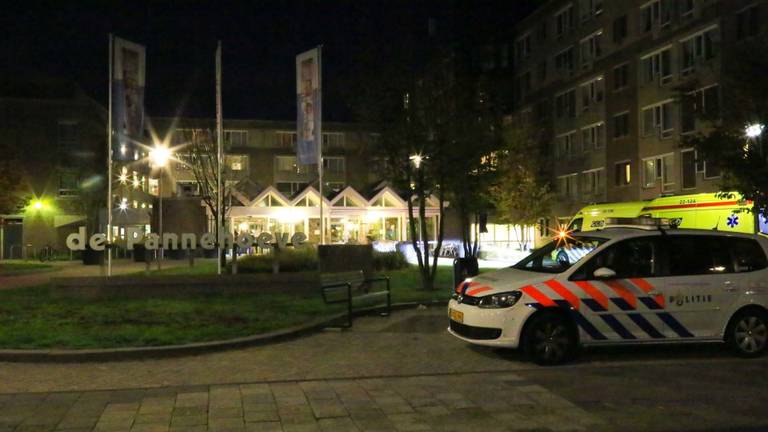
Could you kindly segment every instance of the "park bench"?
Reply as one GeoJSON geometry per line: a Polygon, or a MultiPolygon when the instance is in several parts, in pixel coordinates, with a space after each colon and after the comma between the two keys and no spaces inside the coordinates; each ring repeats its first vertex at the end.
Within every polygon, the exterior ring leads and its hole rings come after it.
{"type": "Polygon", "coordinates": [[[338,327],[348,328],[352,326],[353,312],[354,307],[372,307],[385,301],[385,309],[382,315],[389,316],[391,309],[390,281],[388,277],[365,278],[363,271],[350,271],[348,272],[324,273],[320,275],[320,279],[322,298],[326,304],[336,304],[343,303],[347,305],[346,322],[338,327]],[[374,285],[381,286],[383,282],[384,289],[373,290],[374,285]]]}

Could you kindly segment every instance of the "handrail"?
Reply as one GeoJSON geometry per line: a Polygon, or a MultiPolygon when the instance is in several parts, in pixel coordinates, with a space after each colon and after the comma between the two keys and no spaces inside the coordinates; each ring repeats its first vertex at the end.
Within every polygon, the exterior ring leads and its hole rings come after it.
{"type": "Polygon", "coordinates": [[[347,282],[338,283],[321,286],[321,291],[324,302],[328,304],[342,303],[345,300],[337,301],[330,301],[327,299],[326,292],[327,289],[338,288],[346,286],[347,290],[347,295],[346,299],[347,305],[347,323],[342,328],[352,328],[352,288],[351,283],[347,282]]]}

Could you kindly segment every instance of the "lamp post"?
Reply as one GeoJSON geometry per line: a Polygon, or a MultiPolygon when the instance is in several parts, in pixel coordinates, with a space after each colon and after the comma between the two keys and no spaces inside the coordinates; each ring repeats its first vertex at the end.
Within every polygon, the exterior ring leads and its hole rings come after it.
{"type": "Polygon", "coordinates": [[[161,263],[164,257],[163,238],[163,195],[162,191],[163,177],[163,171],[168,162],[171,157],[171,152],[169,148],[165,146],[156,144],[149,152],[149,158],[153,165],[160,170],[158,182],[159,209],[158,218],[159,247],[160,249],[158,263],[158,271],[161,267],[161,263]]]}

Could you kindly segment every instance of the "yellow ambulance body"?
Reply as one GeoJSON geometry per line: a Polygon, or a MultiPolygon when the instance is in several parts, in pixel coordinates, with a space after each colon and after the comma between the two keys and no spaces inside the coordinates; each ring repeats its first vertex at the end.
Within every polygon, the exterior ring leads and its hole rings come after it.
{"type": "Polygon", "coordinates": [[[752,203],[741,198],[739,194],[732,193],[732,197],[719,197],[714,192],[698,194],[660,197],[653,200],[618,203],[610,203],[586,206],[573,217],[568,228],[575,231],[589,231],[602,228],[605,224],[605,218],[616,217],[631,217],[648,216],[656,218],[667,218],[674,225],[680,228],[714,230],[744,233],[766,232],[766,223],[762,219],[759,228],[755,221],[756,215],[750,211],[752,203]]]}

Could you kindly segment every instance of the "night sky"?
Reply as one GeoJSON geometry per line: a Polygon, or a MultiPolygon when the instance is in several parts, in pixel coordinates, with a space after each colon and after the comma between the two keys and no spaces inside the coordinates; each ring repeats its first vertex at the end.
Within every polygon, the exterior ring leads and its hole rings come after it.
{"type": "Polygon", "coordinates": [[[392,57],[420,53],[427,42],[427,18],[437,17],[440,31],[451,36],[481,40],[523,17],[534,8],[537,1],[349,1],[260,1],[244,2],[180,1],[134,1],[112,2],[82,1],[22,2],[3,11],[0,22],[4,35],[1,39],[4,61],[0,73],[9,75],[41,73],[73,80],[99,101],[106,101],[107,79],[107,42],[109,32],[147,47],[147,73],[146,106],[149,115],[166,116],[181,113],[191,116],[214,116],[214,52],[218,38],[223,42],[223,97],[225,118],[295,119],[295,54],[323,43],[324,116],[326,120],[352,120],[344,94],[344,85],[356,74],[356,59],[363,50],[381,50],[383,62],[392,57]]]}

